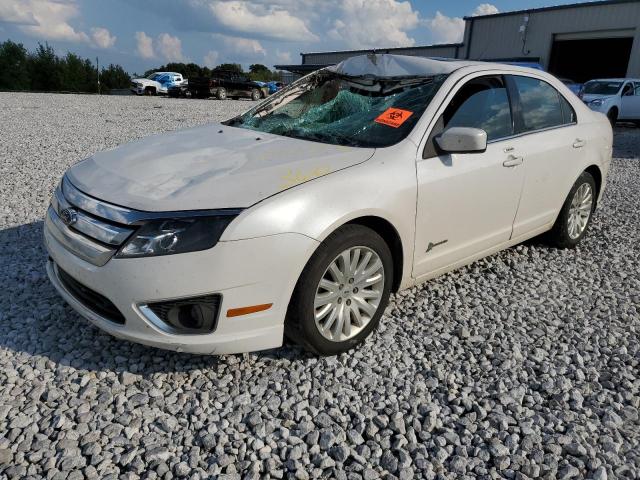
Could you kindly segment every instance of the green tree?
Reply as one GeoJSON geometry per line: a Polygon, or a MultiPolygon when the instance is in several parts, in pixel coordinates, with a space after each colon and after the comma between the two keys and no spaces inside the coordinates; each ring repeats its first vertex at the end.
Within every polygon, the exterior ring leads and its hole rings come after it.
{"type": "Polygon", "coordinates": [[[52,47],[45,42],[45,45],[39,44],[35,52],[29,55],[28,60],[28,69],[31,82],[31,90],[52,91],[60,90],[63,82],[63,69],[60,60],[56,55],[52,47]]]}
{"type": "Polygon", "coordinates": [[[112,89],[124,89],[129,87],[131,82],[131,76],[119,65],[110,64],[108,68],[103,68],[100,75],[101,86],[103,91],[108,91],[112,89]]]}
{"type": "Polygon", "coordinates": [[[217,66],[212,70],[212,74],[214,74],[221,71],[229,71],[241,74],[244,74],[243,68],[240,64],[232,63],[224,63],[217,66]]]}
{"type": "Polygon", "coordinates": [[[271,71],[269,68],[264,65],[260,64],[252,64],[249,68],[249,75],[252,80],[267,82],[278,79],[279,77],[276,73],[271,71]]]}
{"type": "Polygon", "coordinates": [[[28,66],[28,53],[22,44],[13,43],[10,39],[0,44],[0,89],[13,90],[29,90],[30,84],[28,66]]]}

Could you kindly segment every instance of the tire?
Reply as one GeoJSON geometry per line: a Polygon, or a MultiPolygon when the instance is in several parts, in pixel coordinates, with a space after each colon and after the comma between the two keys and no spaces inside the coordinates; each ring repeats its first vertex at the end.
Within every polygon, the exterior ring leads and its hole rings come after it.
{"type": "Polygon", "coordinates": [[[608,118],[610,122],[612,127],[614,127],[617,121],[618,115],[618,111],[616,107],[612,107],[607,113],[607,118],[608,118]]]}
{"type": "Polygon", "coordinates": [[[150,87],[149,87],[145,89],[144,94],[147,96],[154,96],[156,93],[155,89],[150,87]]]}
{"type": "Polygon", "coordinates": [[[216,98],[220,100],[225,100],[227,97],[227,93],[225,88],[221,87],[217,90],[216,94],[216,98]]]}
{"type": "Polygon", "coordinates": [[[260,100],[261,98],[261,92],[257,89],[252,89],[251,94],[251,99],[254,101],[260,100]]]}
{"type": "Polygon", "coordinates": [[[390,249],[381,236],[369,228],[358,225],[344,225],[322,242],[303,270],[294,290],[285,321],[285,333],[287,337],[314,353],[322,355],[334,355],[347,351],[359,344],[376,329],[389,300],[393,278],[393,262],[390,249]],[[347,264],[342,260],[345,252],[349,253],[349,263],[355,263],[357,274],[352,271],[340,286],[337,281],[338,277],[328,268],[347,264]],[[316,308],[317,295],[331,297],[331,301],[319,299],[325,303],[316,308]],[[335,285],[335,290],[331,291],[321,285],[321,279],[324,285],[335,285]],[[319,325],[326,327],[323,335],[319,325]],[[316,314],[321,315],[316,323],[316,314]],[[368,278],[369,284],[363,282],[368,278]],[[370,271],[368,275],[361,274],[370,271]]]}
{"type": "Polygon", "coordinates": [[[593,176],[586,171],[581,174],[572,187],[567,197],[552,229],[547,236],[551,244],[559,248],[574,248],[582,239],[585,235],[592,220],[593,214],[596,204],[596,185],[593,176]],[[576,206],[578,210],[582,210],[581,218],[586,218],[586,222],[576,224],[576,206]],[[590,205],[585,204],[585,200],[579,201],[586,189],[590,194],[590,205]]]}

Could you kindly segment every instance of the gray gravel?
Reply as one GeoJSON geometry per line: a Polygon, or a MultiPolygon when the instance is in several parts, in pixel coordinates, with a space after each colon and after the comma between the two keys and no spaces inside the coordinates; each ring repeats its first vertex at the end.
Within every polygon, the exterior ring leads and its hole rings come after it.
{"type": "Polygon", "coordinates": [[[81,319],[59,298],[46,279],[40,222],[58,178],[69,165],[92,153],[149,134],[226,118],[250,106],[248,102],[25,94],[0,94],[0,286],[0,477],[15,478],[308,478],[363,479],[388,478],[640,478],[640,159],[640,129],[617,128],[615,154],[607,194],[586,240],[574,251],[557,251],[534,240],[395,296],[378,332],[359,350],[333,358],[311,358],[293,345],[263,353],[217,357],[191,356],[152,349],[111,338],[81,319]]]}

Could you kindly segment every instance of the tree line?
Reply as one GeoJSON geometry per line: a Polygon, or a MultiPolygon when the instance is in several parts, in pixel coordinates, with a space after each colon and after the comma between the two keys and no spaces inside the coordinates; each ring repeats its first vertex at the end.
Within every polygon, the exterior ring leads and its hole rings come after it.
{"type": "MultiPolygon", "coordinates": [[[[49,44],[41,44],[33,51],[29,51],[20,43],[7,40],[0,44],[0,90],[25,91],[60,91],[98,93],[98,72],[95,64],[89,59],[83,58],[71,52],[62,57],[58,56],[49,44]]],[[[145,72],[145,77],[157,71],[170,71],[180,73],[186,78],[211,77],[222,71],[233,71],[247,76],[253,80],[264,81],[280,80],[280,74],[261,64],[251,64],[247,73],[239,63],[224,63],[213,68],[203,67],[193,63],[169,63],[145,72]]],[[[113,89],[128,89],[132,78],[120,65],[111,64],[100,69],[100,89],[104,94],[113,89]]]]}
{"type": "MultiPolygon", "coordinates": [[[[94,63],[73,53],[68,53],[63,57],[57,56],[53,48],[47,44],[39,44],[35,50],[30,52],[22,44],[7,40],[0,44],[0,90],[53,91],[88,92],[98,92],[98,72],[94,63]]],[[[131,78],[128,73],[119,65],[112,64],[100,70],[100,83],[102,92],[106,92],[111,89],[129,88],[131,78]]]]}

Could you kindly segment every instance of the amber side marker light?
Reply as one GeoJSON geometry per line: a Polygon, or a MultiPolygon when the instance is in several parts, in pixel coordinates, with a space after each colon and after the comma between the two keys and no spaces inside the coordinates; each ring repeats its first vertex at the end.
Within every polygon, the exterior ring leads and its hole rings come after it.
{"type": "Polygon", "coordinates": [[[255,313],[262,311],[268,310],[274,304],[271,303],[267,304],[263,304],[232,309],[227,310],[227,317],[233,317],[245,315],[255,313]]]}

